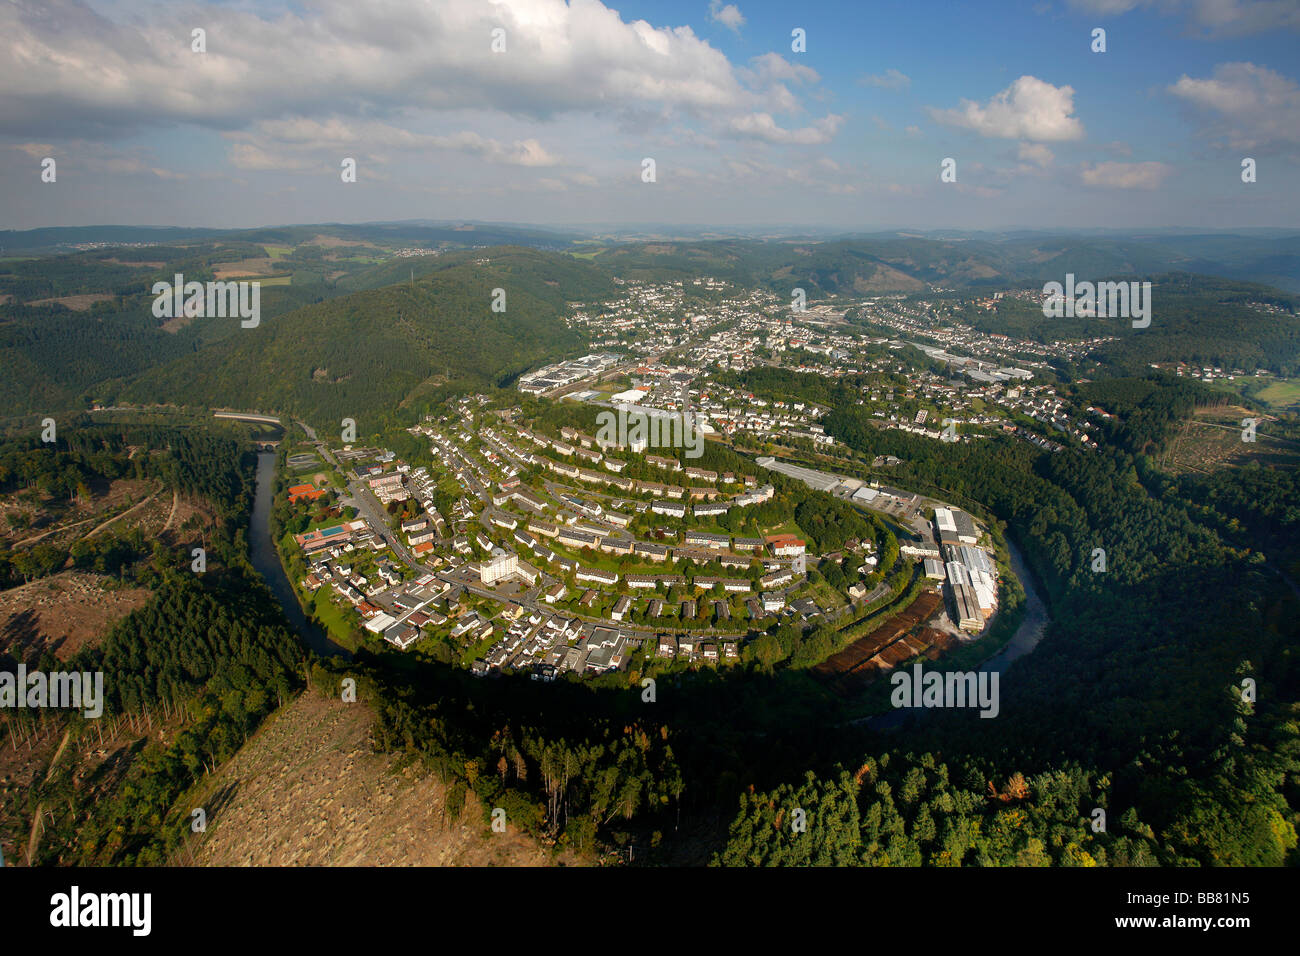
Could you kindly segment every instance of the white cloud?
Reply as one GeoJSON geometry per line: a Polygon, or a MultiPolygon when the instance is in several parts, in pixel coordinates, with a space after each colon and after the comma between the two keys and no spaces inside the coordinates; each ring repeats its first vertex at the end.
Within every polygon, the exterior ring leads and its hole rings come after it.
{"type": "Polygon", "coordinates": [[[910,87],[911,81],[909,77],[896,69],[890,68],[882,74],[864,76],[860,78],[859,84],[894,90],[901,90],[910,87]]]}
{"type": "Polygon", "coordinates": [[[1026,75],[1016,80],[1011,86],[996,95],[985,105],[963,98],[959,108],[944,110],[929,108],[930,115],[937,121],[951,126],[968,129],[987,137],[1013,138],[1034,141],[1064,141],[1081,139],[1085,133],[1082,124],[1073,114],[1073,88],[1069,86],[1056,87],[1035,77],[1026,75]]]}
{"type": "Polygon", "coordinates": [[[1300,86],[1295,81],[1272,70],[1249,62],[1235,62],[1216,65],[1211,78],[1199,79],[1184,75],[1167,90],[1198,111],[1207,135],[1221,144],[1233,149],[1271,149],[1293,147],[1300,143],[1300,86]]]}
{"type": "Polygon", "coordinates": [[[1050,166],[1054,160],[1054,155],[1048,147],[1040,143],[1029,143],[1021,142],[1018,149],[1018,158],[1022,161],[1044,168],[1050,166]]]}
{"type": "Polygon", "coordinates": [[[740,27],[747,21],[737,6],[733,4],[724,4],[719,0],[709,0],[710,19],[723,25],[734,32],[739,32],[740,27]]]}
{"type": "Polygon", "coordinates": [[[59,145],[31,142],[8,144],[5,148],[16,151],[38,161],[51,156],[60,164],[113,175],[136,175],[147,174],[160,179],[171,180],[182,180],[190,178],[185,174],[157,166],[148,161],[135,151],[123,152],[93,141],[78,139],[63,142],[59,145]]]}
{"type": "Polygon", "coordinates": [[[799,129],[785,129],[779,126],[770,114],[765,112],[756,112],[733,118],[730,124],[731,131],[739,135],[760,139],[771,143],[784,144],[816,145],[828,143],[832,140],[842,125],[844,116],[831,113],[807,127],[799,129]]]}
{"type": "Polygon", "coordinates": [[[29,130],[58,129],[83,134],[90,124],[115,134],[136,126],[190,122],[221,129],[239,128],[254,119],[327,112],[379,115],[406,108],[497,110],[511,115],[546,118],[567,112],[643,106],[691,111],[754,108],[728,57],[686,27],[654,27],[644,21],[627,22],[598,0],[510,0],[486,5],[478,0],[394,0],[360,9],[350,0],[315,0],[307,10],[293,6],[262,16],[243,6],[156,7],[145,17],[116,21],[80,0],[41,0],[0,5],[0,132],[30,136],[29,130]],[[208,53],[192,54],[187,40],[194,22],[208,30],[208,53]],[[506,29],[506,53],[491,52],[491,29],[506,29]]]}
{"type": "Polygon", "coordinates": [[[764,86],[770,83],[780,81],[789,81],[797,83],[817,83],[820,78],[816,70],[801,64],[792,63],[779,54],[772,51],[751,59],[751,69],[747,72],[755,86],[764,86]]]}
{"type": "Polygon", "coordinates": [[[1164,163],[1155,161],[1133,163],[1105,162],[1092,165],[1086,163],[1081,166],[1081,178],[1086,185],[1125,189],[1156,189],[1173,171],[1172,167],[1164,163]]]}
{"type": "Polygon", "coordinates": [[[1144,4],[1147,0],[1069,0],[1070,6],[1083,12],[1103,16],[1114,16],[1122,14],[1144,4]]]}
{"type": "Polygon", "coordinates": [[[115,175],[134,175],[147,174],[161,179],[172,180],[184,180],[188,178],[186,174],[150,165],[141,159],[132,157],[106,157],[101,159],[88,158],[84,164],[86,168],[115,175]]]}
{"type": "Polygon", "coordinates": [[[305,155],[295,155],[285,152],[274,152],[261,145],[248,142],[240,142],[231,145],[227,155],[232,165],[239,169],[254,171],[301,171],[322,167],[321,161],[305,155]]]}
{"type": "Polygon", "coordinates": [[[28,143],[9,144],[8,148],[20,151],[24,153],[28,156],[35,159],[41,159],[53,155],[54,145],[46,143],[28,143]]]}
{"type": "Polygon", "coordinates": [[[230,160],[238,168],[258,170],[305,170],[345,156],[363,156],[382,164],[389,160],[383,150],[404,151],[447,150],[466,154],[490,163],[535,167],[554,166],[560,161],[533,138],[508,143],[485,137],[473,130],[441,135],[428,135],[377,122],[349,123],[338,117],[321,120],[295,117],[289,119],[260,121],[250,132],[229,132],[226,137],[235,141],[229,151],[230,160]]]}
{"type": "Polygon", "coordinates": [[[1300,32],[1300,4],[1292,0],[1195,0],[1192,4],[1194,21],[1214,34],[1239,35],[1278,30],[1288,30],[1300,32]]]}
{"type": "Polygon", "coordinates": [[[1083,13],[1101,16],[1117,16],[1138,8],[1149,8],[1161,13],[1185,15],[1191,23],[1211,35],[1220,36],[1245,35],[1268,31],[1289,30],[1300,32],[1300,4],[1293,0],[1070,0],[1071,7],[1083,13]]]}

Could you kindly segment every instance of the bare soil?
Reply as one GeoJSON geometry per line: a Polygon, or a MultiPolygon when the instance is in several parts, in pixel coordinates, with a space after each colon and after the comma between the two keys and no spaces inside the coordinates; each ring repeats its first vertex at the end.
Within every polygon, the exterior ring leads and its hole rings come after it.
{"type": "Polygon", "coordinates": [[[143,588],[109,588],[112,579],[102,575],[73,570],[59,573],[0,593],[0,648],[26,660],[35,660],[42,650],[49,650],[61,660],[68,660],[84,647],[96,642],[113,623],[146,603],[152,592],[143,588]]]}
{"type": "Polygon", "coordinates": [[[207,783],[198,797],[207,812],[208,828],[181,851],[177,863],[220,866],[305,865],[534,866],[583,863],[568,850],[559,854],[510,826],[504,834],[488,830],[471,794],[459,819],[449,819],[445,805],[446,788],[434,777],[413,766],[402,766],[395,755],[372,753],[369,730],[373,715],[363,703],[347,704],[308,692],[270,718],[250,742],[207,783]]]}

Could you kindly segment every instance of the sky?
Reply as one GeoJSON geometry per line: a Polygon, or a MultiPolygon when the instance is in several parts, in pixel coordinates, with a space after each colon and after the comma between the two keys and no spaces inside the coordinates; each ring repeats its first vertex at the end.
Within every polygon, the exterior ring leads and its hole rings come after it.
{"type": "Polygon", "coordinates": [[[233,228],[299,223],[434,219],[567,225],[638,223],[749,229],[1004,229],[1300,227],[1300,0],[862,0],[804,3],[704,0],[317,0],[309,2],[145,2],[141,0],[11,0],[0,5],[0,230],[108,223],[233,228]],[[346,159],[355,161],[355,181],[343,181],[346,159]],[[1242,182],[1246,159],[1253,160],[1254,182],[1242,182]]]}

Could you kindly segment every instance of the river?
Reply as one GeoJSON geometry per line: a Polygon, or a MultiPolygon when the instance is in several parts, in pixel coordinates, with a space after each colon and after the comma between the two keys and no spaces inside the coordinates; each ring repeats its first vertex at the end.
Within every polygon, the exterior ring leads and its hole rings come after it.
{"type": "Polygon", "coordinates": [[[982,665],[981,670],[1002,673],[1010,663],[1032,651],[1042,638],[1049,619],[1046,608],[1033,578],[1017,546],[1008,539],[1009,561],[1013,571],[1025,590],[1025,611],[1021,622],[1012,638],[1000,652],[982,665]]]}
{"type": "Polygon", "coordinates": [[[272,591],[293,628],[305,645],[321,656],[351,656],[347,649],[337,644],[317,625],[307,618],[285,573],[270,533],[270,518],[274,489],[277,453],[264,450],[258,454],[256,473],[256,491],[250,527],[251,556],[253,565],[272,591]]]}
{"type": "MultiPolygon", "coordinates": [[[[1018,547],[1008,539],[1009,564],[1025,590],[1024,615],[1015,633],[1000,652],[983,663],[978,670],[1002,674],[1012,662],[1030,653],[1042,639],[1049,618],[1045,604],[1018,547]]],[[[886,731],[900,729],[909,719],[921,719],[928,711],[922,708],[894,710],[874,717],[857,719],[852,723],[865,723],[875,730],[886,731]]]]}

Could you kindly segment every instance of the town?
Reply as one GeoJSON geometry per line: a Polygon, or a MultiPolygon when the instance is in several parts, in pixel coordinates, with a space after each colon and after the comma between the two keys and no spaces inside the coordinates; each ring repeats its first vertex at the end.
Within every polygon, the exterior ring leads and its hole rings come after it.
{"type": "MultiPolygon", "coordinates": [[[[305,607],[346,643],[374,640],[464,666],[476,674],[525,671],[538,681],[632,669],[649,673],[676,666],[726,666],[746,660],[755,637],[782,628],[840,628],[897,611],[900,594],[928,590],[938,597],[929,624],[960,643],[981,635],[998,610],[1003,578],[996,544],[968,512],[883,483],[797,465],[779,453],[802,449],[832,460],[842,452],[820,423],[828,409],[814,402],[765,398],[728,377],[736,369],[784,367],[832,379],[874,373],[881,384],[862,393],[882,427],[903,429],[936,440],[973,441],[999,427],[1046,448],[1061,448],[1031,421],[1089,445],[1086,416],[1103,417],[1100,408],[1073,415],[1028,369],[949,354],[936,346],[861,334],[843,323],[843,311],[820,304],[792,316],[766,294],[729,296],[723,282],[705,281],[721,298],[715,317],[680,316],[680,287],[631,283],[627,300],[575,308],[573,318],[605,349],[529,372],[516,382],[525,405],[469,394],[407,432],[421,452],[403,457],[384,447],[304,441],[285,462],[294,476],[285,493],[295,529],[286,555],[305,607]],[[798,523],[771,511],[778,484],[787,480],[878,520],[883,531],[820,550],[798,523]],[[729,471],[696,466],[684,421],[715,445],[745,453],[729,471]],[[662,427],[579,428],[559,420],[611,421],[662,427]],[[960,380],[933,370],[935,361],[965,370],[960,380]],[[906,354],[928,364],[910,369],[906,354]]],[[[881,314],[907,315],[892,298],[881,314]]],[[[877,655],[880,671],[898,661],[877,655]]]]}

